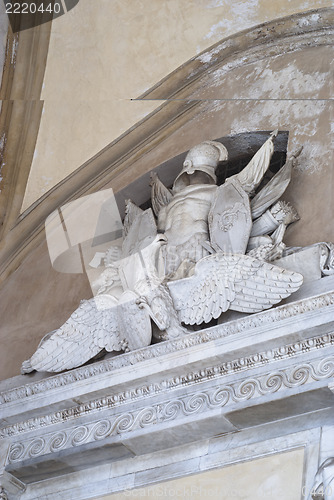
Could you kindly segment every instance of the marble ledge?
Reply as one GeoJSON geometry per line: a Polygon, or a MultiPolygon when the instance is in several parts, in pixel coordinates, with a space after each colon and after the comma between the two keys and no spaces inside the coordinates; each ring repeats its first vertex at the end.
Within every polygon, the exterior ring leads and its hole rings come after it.
{"type": "Polygon", "coordinates": [[[135,351],[117,356],[60,374],[35,374],[27,376],[20,376],[0,382],[0,406],[3,424],[18,421],[28,414],[45,414],[46,409],[55,411],[66,406],[85,404],[93,399],[104,395],[134,390],[142,383],[148,385],[174,378],[182,384],[182,378],[191,373],[212,367],[224,361],[227,370],[236,371],[248,366],[253,368],[267,356],[266,362],[270,361],[271,351],[281,349],[289,357],[289,348],[299,344],[299,350],[308,349],[299,343],[303,341],[323,343],[322,336],[331,347],[333,340],[330,335],[334,330],[334,275],[306,284],[283,304],[275,308],[256,314],[244,316],[210,328],[195,332],[176,340],[163,342],[135,351]]]}
{"type": "MultiPolygon", "coordinates": [[[[240,317],[223,324],[191,334],[176,341],[152,345],[139,351],[122,355],[59,375],[19,377],[1,383],[0,464],[0,484],[14,489],[8,500],[36,500],[40,498],[64,498],[65,491],[69,497],[84,500],[96,496],[155,482],[155,478],[172,478],[244,460],[246,447],[250,458],[273,452],[269,441],[282,451],[296,447],[315,445],[322,426],[334,426],[334,277],[328,277],[306,285],[292,297],[279,307],[257,314],[240,317]],[[76,484],[79,479],[84,486],[78,490],[76,484]],[[190,449],[198,451],[190,457],[190,449]],[[113,475],[112,487],[110,481],[110,470],[113,475]]],[[[316,471],[317,463],[313,463],[312,476],[316,471]]]]}

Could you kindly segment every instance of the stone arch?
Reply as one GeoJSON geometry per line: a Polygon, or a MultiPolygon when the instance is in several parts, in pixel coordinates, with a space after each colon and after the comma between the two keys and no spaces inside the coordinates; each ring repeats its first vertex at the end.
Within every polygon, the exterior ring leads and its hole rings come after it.
{"type": "Polygon", "coordinates": [[[282,65],[296,55],[306,60],[310,53],[314,61],[328,58],[333,30],[333,9],[321,9],[264,24],[230,37],[182,66],[140,99],[166,99],[162,106],[105,148],[42,197],[18,217],[3,241],[0,258],[0,273],[3,285],[0,291],[1,312],[3,319],[3,337],[1,341],[4,351],[9,353],[2,376],[10,376],[16,373],[21,362],[31,354],[43,335],[63,323],[82,298],[88,298],[91,292],[85,276],[58,274],[51,267],[45,238],[44,225],[46,217],[58,207],[70,201],[111,186],[119,198],[122,209],[122,199],[131,197],[135,185],[140,197],[133,200],[141,205],[149,199],[148,177],[151,170],[160,168],[166,162],[175,162],[175,168],[179,168],[179,161],[188,149],[203,140],[212,139],[230,140],[238,138],[238,150],[245,151],[242,140],[251,132],[251,148],[260,143],[261,133],[266,134],[278,127],[281,134],[289,132],[289,150],[306,143],[310,147],[302,159],[306,167],[293,177],[287,196],[299,212],[302,222],[290,237],[289,245],[304,245],[323,240],[334,240],[332,225],[318,223],[329,218],[332,211],[332,187],[323,173],[331,167],[331,157],[329,123],[330,105],[323,103],[328,87],[321,88],[315,98],[304,105],[299,98],[303,93],[296,94],[296,111],[293,115],[291,102],[280,98],[274,104],[259,98],[222,101],[219,96],[209,96],[218,90],[227,94],[228,75],[239,78],[242,71],[256,66],[255,59],[269,62],[280,59],[282,65]],[[315,172],[307,170],[308,160],[321,159],[323,171],[315,172]],[[320,129],[312,136],[316,106],[321,108],[317,118],[320,129]],[[17,307],[12,299],[28,305],[24,310],[17,307]],[[22,339],[31,352],[22,352],[22,339]],[[277,124],[278,111],[282,110],[282,120],[277,124]],[[305,131],[307,120],[312,124],[311,130],[305,131]],[[317,139],[319,145],[312,151],[312,145],[317,139]],[[317,204],[310,202],[316,195],[317,204]]]}
{"type": "MultiPolygon", "coordinates": [[[[0,273],[3,281],[17,268],[25,257],[44,240],[43,226],[46,217],[60,205],[86,194],[111,186],[117,193],[135,179],[139,180],[148,170],[148,161],[152,161],[151,168],[191,147],[198,139],[191,144],[188,136],[182,149],[176,143],[173,152],[165,140],[182,130],[197,117],[205,114],[208,118],[213,112],[213,108],[207,105],[212,99],[202,99],[199,95],[205,79],[213,78],[215,70],[222,70],[225,75],[236,69],[260,60],[270,59],[280,54],[299,52],[305,49],[329,47],[333,29],[333,9],[325,8],[271,21],[239,33],[221,41],[180,67],[138,99],[164,99],[165,103],[150,115],[106,147],[38,200],[16,219],[4,243],[0,258],[0,273]]],[[[200,140],[220,136],[217,121],[209,135],[200,140]]],[[[197,130],[195,135],[200,136],[197,130]]]]}

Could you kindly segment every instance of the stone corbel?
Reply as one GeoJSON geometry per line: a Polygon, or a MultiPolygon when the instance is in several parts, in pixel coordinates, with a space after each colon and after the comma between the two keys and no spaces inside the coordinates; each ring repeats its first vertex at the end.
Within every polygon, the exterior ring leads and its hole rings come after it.
{"type": "Polygon", "coordinates": [[[5,471],[4,470],[0,476],[0,500],[14,500],[20,498],[20,495],[25,491],[26,487],[25,483],[24,483],[15,477],[11,474],[5,471]]]}

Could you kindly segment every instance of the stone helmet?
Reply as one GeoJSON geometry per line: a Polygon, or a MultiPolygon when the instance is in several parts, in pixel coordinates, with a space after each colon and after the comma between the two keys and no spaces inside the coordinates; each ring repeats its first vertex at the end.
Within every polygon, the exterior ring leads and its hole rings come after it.
{"type": "Polygon", "coordinates": [[[215,173],[216,168],[219,162],[222,161],[227,160],[228,156],[228,152],[224,145],[218,142],[207,140],[191,148],[186,156],[181,172],[175,179],[172,191],[177,192],[189,185],[188,176],[197,171],[204,172],[208,177],[212,184],[216,184],[217,180],[215,173]]]}

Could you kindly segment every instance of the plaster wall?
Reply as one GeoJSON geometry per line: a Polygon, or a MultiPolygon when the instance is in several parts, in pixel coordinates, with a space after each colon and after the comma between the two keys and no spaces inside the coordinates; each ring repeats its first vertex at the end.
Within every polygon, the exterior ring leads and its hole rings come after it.
{"type": "MultiPolygon", "coordinates": [[[[320,241],[334,241],[334,228],[331,222],[334,207],[332,162],[331,127],[333,112],[329,99],[332,94],[331,79],[332,49],[327,47],[306,48],[298,53],[283,54],[239,67],[227,73],[222,66],[198,82],[198,90],[194,89],[190,97],[197,97],[199,93],[209,100],[202,100],[188,119],[147,152],[143,151],[128,168],[120,170],[111,183],[104,186],[112,188],[115,193],[122,192],[120,199],[120,210],[124,209],[124,199],[130,198],[139,205],[150,198],[149,172],[167,160],[187,151],[191,146],[209,138],[214,139],[247,131],[279,129],[289,131],[289,153],[303,145],[304,149],[294,173],[290,186],[283,198],[291,202],[298,210],[301,220],[288,228],[285,241],[290,246],[304,246],[320,241]],[[222,96],[229,97],[229,101],[220,100],[222,96]]],[[[79,274],[71,275],[58,273],[52,269],[46,243],[37,248],[7,280],[0,292],[1,315],[0,340],[2,346],[3,360],[0,365],[0,378],[4,379],[19,374],[21,362],[31,356],[40,340],[45,334],[61,325],[78,305],[81,299],[91,297],[91,291],[87,277],[79,274]]],[[[158,173],[165,182],[169,174],[162,169],[158,173]]]]}
{"type": "Polygon", "coordinates": [[[298,12],[332,5],[332,0],[284,0],[269,3],[263,0],[240,0],[233,2],[226,0],[171,0],[164,2],[157,0],[143,0],[135,4],[130,0],[80,0],[79,4],[70,12],[53,22],[49,52],[42,94],[44,106],[40,129],[22,211],[26,209],[41,196],[100,150],[154,110],[162,102],[152,101],[132,101],[185,62],[225,37],[257,24],[298,12]]]}
{"type": "Polygon", "coordinates": [[[256,498],[294,500],[301,497],[304,449],[299,449],[290,452],[277,454],[228,467],[161,483],[144,488],[135,489],[102,497],[96,500],[121,500],[129,498],[179,498],[197,500],[217,498],[224,500],[235,498],[241,500],[252,500],[256,498]]]}
{"type": "MultiPolygon", "coordinates": [[[[54,23],[43,95],[45,102],[41,126],[24,206],[27,207],[52,186],[156,107],[158,103],[127,101],[128,96],[138,95],[183,62],[224,36],[245,27],[301,9],[330,5],[326,2],[282,2],[269,6],[256,1],[247,2],[248,10],[238,2],[230,5],[221,1],[205,1],[195,9],[192,2],[164,2],[140,2],[139,12],[129,16],[130,2],[99,1],[103,8],[94,10],[91,2],[81,0],[78,8],[54,23]],[[116,9],[123,23],[112,21],[110,29],[111,8],[116,9]],[[144,23],[146,43],[138,43],[144,23]],[[79,17],[80,27],[75,34],[70,32],[79,17]],[[120,58],[122,62],[116,78],[113,70],[120,58]],[[165,43],[154,44],[164,32],[165,43]],[[217,21],[218,15],[225,16],[230,22],[217,21]],[[98,59],[100,42],[104,56],[98,59]],[[128,79],[130,67],[136,76],[128,79]]],[[[206,99],[198,107],[195,115],[175,132],[170,133],[159,145],[136,160],[131,169],[119,173],[111,185],[116,193],[133,182],[146,188],[128,188],[133,199],[139,203],[148,198],[148,172],[166,160],[185,151],[200,141],[252,130],[288,130],[290,134],[289,151],[304,145],[304,150],[285,199],[292,201],[300,213],[301,221],[289,229],[286,242],[291,245],[304,245],[323,240],[334,240],[334,230],[331,219],[333,213],[331,127],[333,112],[329,100],[332,96],[331,69],[333,54],[329,48],[303,50],[297,54],[285,54],[246,65],[229,72],[223,67],[201,82],[201,90],[193,92],[192,97],[206,99]]],[[[82,299],[90,297],[91,291],[86,276],[55,273],[51,266],[45,241],[10,277],[0,291],[0,312],[2,319],[0,334],[1,351],[0,380],[18,374],[21,362],[32,354],[42,336],[62,324],[82,299]]],[[[165,492],[193,491],[191,498],[212,498],[211,490],[220,492],[218,498],[282,498],[289,500],[300,498],[303,468],[303,449],[275,455],[133,491],[103,497],[109,500],[136,497],[158,498],[162,488],[165,492]]]]}
{"type": "MultiPolygon", "coordinates": [[[[332,73],[333,69],[333,49],[329,47],[317,47],[262,60],[228,71],[223,66],[210,74],[197,84],[199,88],[191,94],[190,98],[203,98],[190,119],[181,127],[160,143],[158,147],[149,152],[133,164],[131,169],[120,172],[113,182],[112,186],[115,192],[136,181],[147,172],[168,159],[186,151],[195,144],[208,139],[215,139],[248,131],[270,131],[276,129],[289,131],[288,155],[304,146],[289,187],[283,197],[297,208],[301,220],[288,228],[285,240],[289,246],[304,246],[319,241],[332,241],[334,237],[334,228],[331,220],[334,207],[333,186],[332,152],[333,102],[332,73]]],[[[147,175],[140,180],[141,189],[137,189],[133,194],[133,200],[139,204],[149,198],[149,177],[147,175]]],[[[166,174],[159,170],[159,174],[164,181],[166,174]]],[[[128,189],[127,196],[131,196],[128,189]]]]}
{"type": "Polygon", "coordinates": [[[73,311],[73,303],[75,308],[79,305],[80,300],[91,296],[91,290],[85,274],[62,274],[54,271],[51,265],[46,242],[34,252],[6,282],[0,293],[0,312],[2,319],[0,330],[0,343],[1,347],[0,356],[0,379],[4,379],[18,375],[20,371],[20,364],[33,350],[46,333],[55,329],[68,318],[73,311]]]}

